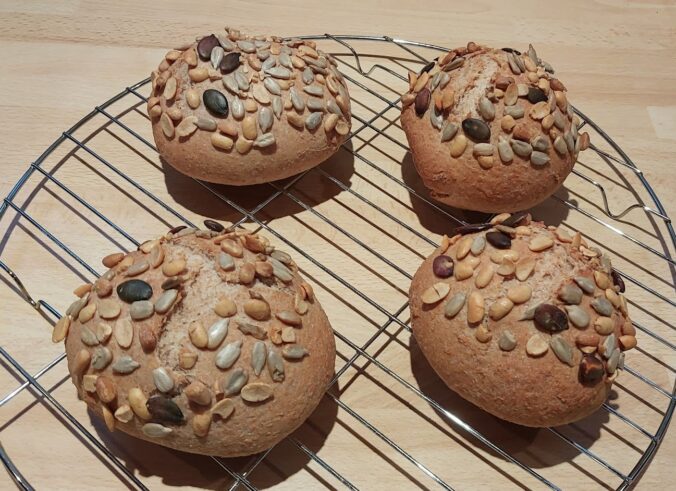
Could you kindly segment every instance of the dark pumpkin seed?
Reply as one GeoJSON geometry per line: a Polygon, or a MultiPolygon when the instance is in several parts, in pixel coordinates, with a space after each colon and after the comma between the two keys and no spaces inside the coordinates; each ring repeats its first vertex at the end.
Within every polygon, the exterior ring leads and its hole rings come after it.
{"type": "Polygon", "coordinates": [[[486,142],[490,140],[491,133],[490,128],[484,121],[474,118],[467,118],[462,121],[462,127],[465,134],[467,136],[475,142],[486,142]]]}
{"type": "Polygon", "coordinates": [[[200,40],[197,46],[197,51],[200,58],[204,61],[209,61],[211,57],[211,52],[213,48],[220,45],[217,38],[213,33],[209,36],[204,37],[200,40]]]}
{"type": "Polygon", "coordinates": [[[145,281],[137,279],[131,279],[133,280],[128,280],[118,285],[116,290],[120,299],[128,303],[132,303],[136,301],[151,299],[153,292],[152,287],[145,281]]]}
{"type": "Polygon", "coordinates": [[[219,232],[219,233],[224,231],[225,227],[221,224],[215,221],[210,219],[206,219],[203,223],[204,223],[205,227],[212,231],[219,232]]]}
{"type": "Polygon", "coordinates": [[[444,255],[440,255],[435,258],[433,262],[433,271],[436,276],[440,278],[447,278],[453,275],[454,269],[454,262],[452,258],[448,256],[444,255]]]}
{"type": "Polygon", "coordinates": [[[224,94],[217,90],[213,89],[207,89],[203,94],[203,101],[207,109],[213,114],[219,116],[227,117],[229,111],[228,102],[224,94]]]}
{"type": "Polygon", "coordinates": [[[506,226],[511,227],[515,227],[522,224],[521,222],[530,214],[526,211],[514,213],[512,215],[501,223],[506,226]]]}
{"type": "Polygon", "coordinates": [[[611,275],[613,282],[614,285],[618,287],[620,292],[623,293],[625,292],[625,284],[622,278],[616,270],[612,269],[611,271],[611,275]]]}
{"type": "Polygon", "coordinates": [[[503,48],[501,50],[510,53],[512,53],[517,55],[521,55],[521,52],[515,49],[507,47],[503,48]]]}
{"type": "Polygon", "coordinates": [[[174,289],[181,285],[182,281],[182,277],[178,276],[174,276],[174,277],[169,278],[162,283],[161,288],[164,290],[169,290],[174,289]]]}
{"type": "Polygon", "coordinates": [[[431,61],[423,67],[422,68],[419,73],[419,75],[422,75],[422,73],[428,72],[434,67],[435,63],[434,61],[431,61]]]}
{"type": "Polygon", "coordinates": [[[169,230],[168,233],[173,234],[175,234],[180,231],[187,228],[187,226],[185,225],[181,225],[174,227],[169,230]]]}
{"type": "Polygon", "coordinates": [[[239,67],[240,63],[240,52],[234,52],[228,54],[224,56],[220,63],[219,68],[223,74],[228,74],[232,72],[239,67]]]}
{"type": "Polygon", "coordinates": [[[422,116],[426,111],[429,105],[430,100],[431,96],[430,90],[424,87],[417,95],[415,99],[415,111],[418,116],[422,116]]]}
{"type": "Polygon", "coordinates": [[[601,380],[605,371],[602,361],[594,355],[584,355],[579,367],[579,377],[581,382],[587,384],[594,384],[601,380]]]}
{"type": "Polygon", "coordinates": [[[562,310],[555,306],[550,304],[540,304],[535,310],[533,319],[537,327],[543,330],[551,333],[558,332],[568,329],[568,320],[566,315],[562,310]]]}
{"type": "Polygon", "coordinates": [[[488,242],[496,248],[501,249],[509,249],[511,246],[511,239],[508,235],[501,232],[496,231],[486,233],[486,238],[488,242]]]}
{"type": "Polygon", "coordinates": [[[536,87],[529,87],[528,92],[527,98],[531,104],[535,104],[539,102],[546,101],[548,100],[548,98],[544,91],[536,87]]]}
{"type": "Polygon", "coordinates": [[[179,424],[184,422],[184,416],[177,404],[170,399],[160,395],[150,396],[146,403],[146,406],[153,419],[157,421],[169,423],[179,424]]]}

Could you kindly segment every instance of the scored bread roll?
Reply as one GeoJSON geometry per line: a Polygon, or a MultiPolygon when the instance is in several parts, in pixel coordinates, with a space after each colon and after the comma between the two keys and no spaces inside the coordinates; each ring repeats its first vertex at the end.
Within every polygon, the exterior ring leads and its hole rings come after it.
{"type": "Polygon", "coordinates": [[[409,73],[409,91],[402,96],[402,125],[407,137],[415,166],[423,182],[434,199],[458,208],[495,213],[523,210],[542,202],[556,190],[570,173],[579,152],[589,145],[589,134],[577,132],[580,122],[567,98],[566,87],[554,75],[550,65],[539,58],[531,45],[525,54],[509,48],[494,49],[469,43],[466,48],[454,49],[425,66],[419,74],[409,73]]]}
{"type": "Polygon", "coordinates": [[[303,423],[319,403],[333,374],[335,359],[335,343],[329,322],[309,284],[300,277],[296,265],[287,253],[273,248],[264,237],[239,230],[225,232],[218,223],[207,221],[217,232],[183,228],[141,245],[138,251],[108,255],[102,262],[110,269],[91,285],[84,285],[75,292],[80,295],[53,330],[54,342],[65,339],[68,367],[79,395],[103,419],[110,430],[117,429],[142,439],[183,451],[228,457],[254,454],[273,446],[303,423]]]}
{"type": "Polygon", "coordinates": [[[247,185],[273,181],[294,175],[313,167],[330,157],[345,140],[351,126],[350,99],[344,79],[336,67],[335,59],[317,48],[313,41],[296,39],[284,40],[274,36],[243,36],[238,30],[226,28],[225,34],[210,34],[189,45],[169,51],[152,76],[152,93],[147,106],[158,151],[167,162],[184,174],[211,182],[235,185],[247,185]]]}
{"type": "Polygon", "coordinates": [[[624,351],[636,345],[635,330],[628,316],[622,278],[613,270],[609,258],[594,247],[588,247],[579,234],[572,237],[564,230],[529,221],[529,215],[508,217],[503,214],[495,225],[469,226],[459,235],[444,240],[441,247],[425,260],[414,276],[410,289],[413,334],[427,360],[447,385],[464,398],[501,419],[532,427],[556,426],[578,420],[597,410],[607,398],[612,384],[624,362],[624,351]]]}

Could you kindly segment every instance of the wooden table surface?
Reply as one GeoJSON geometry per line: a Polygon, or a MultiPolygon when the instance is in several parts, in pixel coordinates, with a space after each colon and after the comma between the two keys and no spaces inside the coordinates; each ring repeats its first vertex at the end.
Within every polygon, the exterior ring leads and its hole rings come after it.
{"type": "MultiPolygon", "coordinates": [[[[674,310],[664,299],[674,300],[673,273],[664,259],[587,216],[592,215],[663,254],[674,254],[662,219],[636,208],[617,221],[605,215],[601,193],[583,177],[596,179],[607,191],[610,211],[617,213],[639,200],[655,206],[632,170],[587,152],[561,190],[533,211],[535,218],[585,233],[588,241],[608,249],[616,266],[658,294],[627,281],[632,318],[663,341],[640,331],[640,348],[627,356],[627,365],[653,382],[656,388],[627,372],[621,374],[608,407],[582,422],[556,430],[528,430],[498,421],[452,395],[427,366],[407,331],[406,295],[409,277],[433,247],[422,238],[437,240],[452,229],[453,220],[428,204],[405,149],[396,108],[377,115],[387,103],[351,82],[354,113],[372,125],[354,119],[352,143],[255,214],[286,240],[306,275],[312,281],[339,337],[337,370],[376,333],[363,355],[344,373],[314,415],[295,435],[275,448],[248,477],[256,488],[342,488],[342,483],[316,461],[320,459],[360,489],[436,489],[437,482],[374,432],[375,428],[431,472],[456,489],[544,488],[542,483],[466,433],[429,403],[433,399],[538,473],[561,487],[579,489],[616,488],[622,479],[562,439],[568,438],[627,475],[651,440],[611,412],[616,411],[654,435],[667,408],[674,381],[674,310]],[[405,226],[373,208],[382,207],[405,226]]],[[[4,197],[23,172],[62,132],[103,101],[149,74],[169,48],[202,33],[219,31],[227,24],[253,34],[381,34],[447,46],[476,42],[523,49],[531,41],[567,85],[572,102],[610,135],[643,171],[670,215],[675,212],[676,152],[676,6],[669,2],[578,1],[554,2],[343,1],[339,2],[34,1],[2,0],[0,4],[0,61],[1,113],[0,194],[4,197]]],[[[70,303],[72,288],[94,276],[29,220],[34,219],[65,246],[101,273],[100,256],[113,250],[133,248],[132,243],[76,200],[59,183],[87,201],[136,240],[157,235],[181,220],[115,172],[115,168],[193,222],[208,216],[227,222],[239,220],[243,215],[195,183],[162,166],[153,150],[101,113],[73,134],[84,149],[67,140],[41,166],[59,181],[44,181],[37,170],[13,201],[28,217],[9,209],[0,222],[0,259],[18,274],[31,294],[61,311],[70,303]]],[[[0,407],[0,441],[19,469],[37,489],[124,489],[120,471],[39,393],[25,389],[0,407]]],[[[233,479],[213,459],[187,455],[136,441],[118,433],[111,435],[81,407],[61,361],[39,379],[44,388],[149,488],[227,489],[233,479]]],[[[51,314],[39,315],[19,295],[8,275],[0,273],[0,345],[32,375],[61,354],[64,347],[50,343],[51,314]]],[[[359,73],[347,49],[331,40],[319,45],[339,56],[343,73],[393,102],[405,83],[377,67],[368,78],[359,73]]],[[[355,42],[365,71],[377,62],[401,74],[421,66],[410,53],[389,44],[355,42]]],[[[639,489],[663,489],[672,481],[676,436],[671,429],[639,484],[639,489]]],[[[141,100],[130,94],[104,110],[147,139],[151,137],[141,100]]],[[[216,190],[249,211],[278,190],[266,185],[244,190],[218,186],[216,190]]],[[[3,357],[0,373],[0,398],[17,388],[25,380],[3,357]]],[[[230,470],[246,471],[252,459],[221,460],[230,470]]],[[[591,140],[613,155],[618,155],[594,132],[591,140]]],[[[9,476],[0,472],[0,489],[12,488],[9,476]]]]}

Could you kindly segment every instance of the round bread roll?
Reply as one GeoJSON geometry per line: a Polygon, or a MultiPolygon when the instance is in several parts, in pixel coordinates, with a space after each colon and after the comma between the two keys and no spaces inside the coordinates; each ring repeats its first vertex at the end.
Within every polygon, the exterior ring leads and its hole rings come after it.
{"type": "Polygon", "coordinates": [[[233,185],[247,185],[268,182],[300,173],[317,165],[333,154],[344,141],[351,128],[350,98],[344,80],[331,56],[317,49],[314,42],[268,36],[247,37],[232,28],[224,34],[211,34],[192,44],[168,52],[156,71],[152,73],[152,93],[147,106],[158,151],[167,162],[184,174],[207,181],[233,185]]]}
{"type": "Polygon", "coordinates": [[[550,65],[538,58],[532,45],[524,55],[510,48],[493,49],[469,43],[467,47],[453,50],[424,67],[419,75],[409,71],[409,92],[402,96],[402,123],[417,171],[434,199],[458,208],[494,213],[527,209],[543,201],[557,189],[569,174],[580,150],[586,149],[589,144],[589,134],[578,132],[579,121],[567,99],[566,87],[554,75],[550,65]]]}
{"type": "Polygon", "coordinates": [[[265,238],[241,230],[218,233],[185,228],[141,245],[138,251],[108,255],[102,262],[110,269],[92,285],[85,285],[75,292],[83,296],[74,302],[54,328],[53,341],[65,340],[69,371],[80,396],[94,412],[103,417],[110,430],[118,429],[133,436],[182,451],[227,457],[253,454],[269,448],[299,427],[318,405],[334,372],[335,344],[329,322],[309,284],[303,281],[288,253],[274,249],[265,238]]]}
{"type": "Polygon", "coordinates": [[[563,230],[537,223],[519,225],[516,216],[499,225],[469,226],[466,235],[445,239],[443,245],[424,261],[413,279],[410,290],[413,334],[423,353],[444,382],[462,397],[499,418],[525,426],[542,427],[561,425],[581,419],[597,410],[607,398],[612,384],[624,362],[624,351],[636,345],[635,330],[628,316],[623,281],[612,269],[609,259],[596,248],[587,246],[579,234],[572,237],[563,230]]]}

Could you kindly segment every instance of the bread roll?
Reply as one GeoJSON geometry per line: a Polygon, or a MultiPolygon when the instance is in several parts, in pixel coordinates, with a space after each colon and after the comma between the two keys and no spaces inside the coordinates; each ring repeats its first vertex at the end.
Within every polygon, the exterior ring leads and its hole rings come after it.
{"type": "Polygon", "coordinates": [[[76,291],[83,296],[74,302],[54,329],[53,341],[65,339],[68,367],[79,395],[95,413],[103,417],[110,431],[116,429],[145,440],[187,452],[228,457],[253,454],[269,448],[296,429],[316,408],[334,372],[335,344],[330,325],[309,284],[303,281],[289,255],[272,247],[264,237],[239,231],[213,232],[184,229],[142,244],[138,251],[109,255],[102,261],[110,269],[92,285],[86,285],[76,291]]]}
{"type": "Polygon", "coordinates": [[[543,201],[557,189],[569,174],[579,152],[589,145],[589,135],[578,133],[579,121],[567,99],[566,87],[554,75],[551,66],[539,58],[531,45],[525,54],[508,48],[494,49],[469,43],[467,47],[453,50],[424,67],[420,74],[409,73],[410,90],[402,96],[402,125],[407,137],[416,169],[434,199],[458,208],[495,213],[525,210],[543,201]]]}
{"type": "Polygon", "coordinates": [[[336,151],[349,133],[351,124],[350,101],[346,85],[331,56],[317,49],[314,42],[268,36],[247,37],[232,28],[223,34],[211,34],[181,49],[169,51],[152,76],[152,93],[147,105],[156,144],[160,155],[176,169],[190,176],[211,182],[235,185],[249,185],[277,180],[302,172],[324,161],[336,151]]]}
{"type": "Polygon", "coordinates": [[[563,230],[537,223],[517,225],[518,216],[505,223],[449,239],[425,260],[413,279],[410,290],[413,334],[423,353],[444,382],[462,397],[499,418],[525,426],[542,427],[561,425],[581,419],[597,410],[606,399],[624,361],[624,351],[636,345],[635,330],[628,316],[623,281],[612,269],[609,259],[596,248],[587,246],[578,234],[572,237],[563,230]]]}

